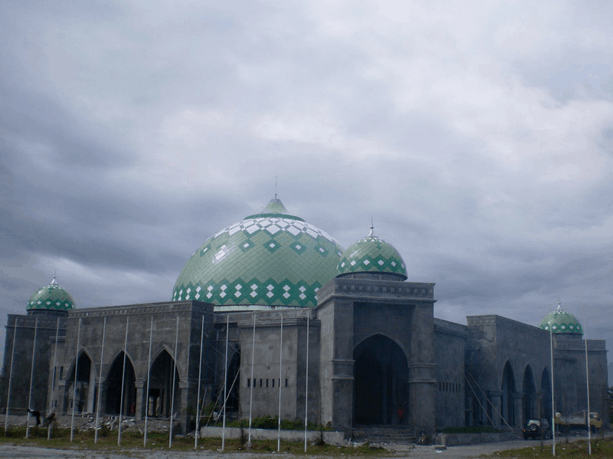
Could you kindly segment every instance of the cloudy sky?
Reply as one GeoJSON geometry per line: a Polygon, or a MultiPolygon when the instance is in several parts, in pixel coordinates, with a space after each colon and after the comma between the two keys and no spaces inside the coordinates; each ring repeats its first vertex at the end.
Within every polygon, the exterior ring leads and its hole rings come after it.
{"type": "Polygon", "coordinates": [[[193,251],[212,234],[264,206],[276,191],[289,210],[334,236],[344,248],[367,233],[372,216],[376,234],[396,246],[407,264],[410,281],[436,282],[435,316],[465,324],[465,315],[498,314],[535,325],[560,302],[582,322],[590,338],[605,338],[613,349],[613,180],[613,26],[613,3],[606,1],[319,1],[46,1],[6,0],[0,18],[0,316],[4,324],[8,313],[24,313],[28,297],[55,274],[81,307],[169,300],[177,276],[193,251]]]}

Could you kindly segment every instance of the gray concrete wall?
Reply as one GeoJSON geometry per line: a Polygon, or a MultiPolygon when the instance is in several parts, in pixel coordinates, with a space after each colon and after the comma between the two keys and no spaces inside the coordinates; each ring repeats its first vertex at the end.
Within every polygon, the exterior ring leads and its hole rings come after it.
{"type": "Polygon", "coordinates": [[[461,325],[439,319],[434,319],[435,360],[436,366],[435,370],[436,388],[436,429],[464,426],[465,422],[465,391],[466,387],[464,379],[465,373],[464,361],[468,331],[466,326],[461,325]]]}

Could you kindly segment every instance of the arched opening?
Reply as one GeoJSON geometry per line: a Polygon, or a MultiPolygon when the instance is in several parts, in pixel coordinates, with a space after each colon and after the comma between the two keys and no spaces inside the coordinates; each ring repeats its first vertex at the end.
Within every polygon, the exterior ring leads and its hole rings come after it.
{"type": "Polygon", "coordinates": [[[382,335],[375,335],[362,342],[354,351],[354,416],[356,424],[406,424],[408,417],[408,365],[406,357],[400,346],[390,339],[382,335]]]}
{"type": "Polygon", "coordinates": [[[537,417],[536,406],[536,390],[533,372],[529,364],[525,370],[523,380],[523,409],[524,421],[524,426],[529,419],[533,419],[537,417]]]}
{"type": "Polygon", "coordinates": [[[66,402],[65,410],[72,412],[74,405],[74,411],[77,413],[94,412],[95,408],[95,391],[96,393],[94,368],[92,362],[87,353],[81,351],[78,356],[76,368],[77,373],[76,378],[76,387],[75,384],[75,365],[72,366],[67,378],[66,391],[66,395],[64,399],[66,402]]]}
{"type": "Polygon", "coordinates": [[[508,361],[505,365],[503,372],[502,387],[501,385],[502,393],[501,414],[509,425],[514,426],[515,424],[514,396],[515,390],[515,380],[512,368],[508,361]]]}
{"type": "Polygon", "coordinates": [[[115,358],[109,370],[106,382],[106,394],[105,401],[107,414],[113,414],[134,415],[136,399],[135,372],[130,358],[126,356],[125,361],[125,368],[123,400],[123,406],[121,406],[121,399],[122,377],[124,374],[124,353],[122,350],[115,358]]]}
{"type": "Polygon", "coordinates": [[[544,368],[542,373],[540,390],[541,396],[541,417],[543,417],[550,420],[552,416],[551,384],[550,376],[547,368],[544,368]]]}
{"type": "Polygon", "coordinates": [[[172,403],[173,371],[175,375],[175,389],[174,393],[175,405],[175,410],[180,399],[179,394],[179,375],[172,358],[166,350],[163,350],[154,361],[151,367],[150,373],[149,390],[147,402],[147,412],[148,416],[157,417],[170,417],[172,403]]]}

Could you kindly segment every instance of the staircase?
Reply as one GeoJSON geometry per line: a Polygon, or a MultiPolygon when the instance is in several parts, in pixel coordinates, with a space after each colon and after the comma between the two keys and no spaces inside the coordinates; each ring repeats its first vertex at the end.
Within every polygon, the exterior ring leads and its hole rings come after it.
{"type": "Polygon", "coordinates": [[[396,425],[355,425],[352,430],[353,441],[358,442],[381,443],[406,444],[412,444],[416,441],[413,429],[406,426],[396,425]]]}

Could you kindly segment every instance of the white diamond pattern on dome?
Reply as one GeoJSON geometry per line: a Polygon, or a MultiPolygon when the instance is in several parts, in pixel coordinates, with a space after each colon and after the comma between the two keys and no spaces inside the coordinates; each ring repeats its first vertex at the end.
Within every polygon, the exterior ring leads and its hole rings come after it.
{"type": "Polygon", "coordinates": [[[279,214],[280,216],[255,216],[229,226],[205,242],[197,253],[191,258],[178,278],[173,291],[173,300],[178,301],[185,299],[187,286],[204,288],[211,287],[206,295],[208,301],[218,305],[251,304],[315,306],[317,302],[315,295],[321,285],[334,277],[342,249],[327,233],[293,216],[279,214]],[[240,296],[233,289],[229,292],[221,289],[220,285],[226,281],[232,289],[238,281],[251,287],[248,292],[240,290],[240,296]],[[283,289],[286,284],[290,289],[283,289]]]}

